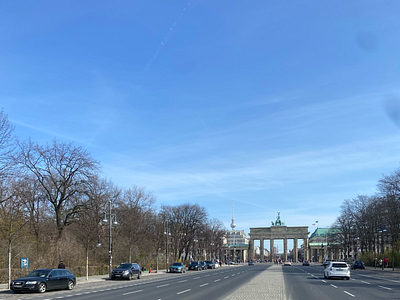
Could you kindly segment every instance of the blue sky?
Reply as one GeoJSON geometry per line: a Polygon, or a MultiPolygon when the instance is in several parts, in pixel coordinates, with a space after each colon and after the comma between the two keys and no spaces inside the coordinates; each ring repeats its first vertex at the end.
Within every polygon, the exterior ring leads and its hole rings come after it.
{"type": "Polygon", "coordinates": [[[287,226],[310,226],[318,220],[320,227],[330,226],[338,216],[341,203],[360,194],[374,195],[379,178],[399,168],[400,154],[400,76],[399,1],[96,1],[2,1],[0,15],[0,104],[16,128],[15,133],[22,140],[31,139],[40,143],[49,142],[55,138],[84,147],[102,164],[103,175],[122,187],[144,186],[157,197],[157,205],[166,204],[197,203],[207,208],[210,218],[219,218],[229,229],[234,201],[236,227],[248,233],[251,227],[269,226],[279,211],[287,226]]]}

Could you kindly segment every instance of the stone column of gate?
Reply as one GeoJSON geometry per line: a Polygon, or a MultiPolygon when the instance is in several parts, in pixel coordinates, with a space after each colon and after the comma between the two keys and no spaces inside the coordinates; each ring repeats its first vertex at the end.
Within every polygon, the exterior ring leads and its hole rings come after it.
{"type": "Polygon", "coordinates": [[[298,260],[298,241],[297,237],[295,238],[294,239],[294,261],[297,262],[298,260]]]}
{"type": "Polygon", "coordinates": [[[250,241],[250,245],[249,245],[250,247],[249,260],[253,260],[254,258],[254,239],[251,238],[250,241]]]}
{"type": "Polygon", "coordinates": [[[264,261],[264,240],[262,237],[260,240],[260,258],[263,263],[264,261]]]}
{"type": "Polygon", "coordinates": [[[284,257],[283,255],[284,261],[287,261],[287,240],[288,239],[284,238],[284,257]]]}
{"type": "Polygon", "coordinates": [[[274,262],[275,257],[274,254],[274,239],[270,239],[270,256],[271,262],[274,262]]]}

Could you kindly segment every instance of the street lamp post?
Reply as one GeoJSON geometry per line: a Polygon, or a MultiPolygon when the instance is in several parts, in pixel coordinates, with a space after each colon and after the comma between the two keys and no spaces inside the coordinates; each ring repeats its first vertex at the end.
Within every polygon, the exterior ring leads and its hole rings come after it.
{"type": "Polygon", "coordinates": [[[384,232],[386,232],[386,229],[384,225],[383,227],[382,225],[381,230],[379,230],[379,233],[381,233],[381,238],[382,260],[382,270],[384,270],[384,232]]]}
{"type": "Polygon", "coordinates": [[[169,268],[169,254],[168,250],[169,238],[170,234],[171,236],[170,230],[168,224],[168,222],[166,222],[165,225],[165,230],[164,234],[166,235],[166,272],[168,272],[169,268]]]}
{"type": "MultiPolygon", "coordinates": [[[[109,249],[108,253],[109,257],[109,275],[111,278],[112,268],[112,226],[114,225],[118,225],[118,223],[116,220],[116,215],[112,213],[112,202],[113,201],[109,200],[109,213],[104,212],[104,216],[102,222],[104,224],[109,224],[109,249]],[[108,220],[107,218],[108,216],[108,220]]],[[[98,243],[98,246],[102,244],[98,243]]]]}

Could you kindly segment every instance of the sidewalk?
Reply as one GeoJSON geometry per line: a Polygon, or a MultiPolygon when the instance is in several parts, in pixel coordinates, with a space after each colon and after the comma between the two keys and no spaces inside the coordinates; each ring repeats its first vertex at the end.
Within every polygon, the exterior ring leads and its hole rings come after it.
{"type": "Polygon", "coordinates": [[[384,268],[384,270],[383,271],[381,267],[373,267],[365,266],[366,271],[367,270],[374,271],[381,274],[383,273],[390,274],[397,276],[400,276],[400,268],[394,268],[394,272],[392,269],[393,268],[384,268]]]}

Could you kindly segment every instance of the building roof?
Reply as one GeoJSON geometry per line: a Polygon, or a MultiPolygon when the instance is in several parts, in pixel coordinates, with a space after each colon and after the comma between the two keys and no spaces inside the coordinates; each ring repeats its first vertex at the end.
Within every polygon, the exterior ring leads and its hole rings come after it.
{"type": "Polygon", "coordinates": [[[339,232],[340,232],[339,228],[318,228],[310,235],[309,239],[315,238],[318,237],[324,237],[331,236],[339,232]]]}

